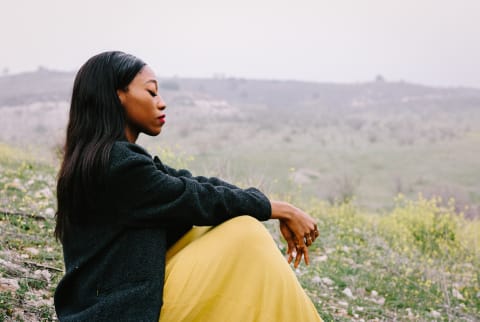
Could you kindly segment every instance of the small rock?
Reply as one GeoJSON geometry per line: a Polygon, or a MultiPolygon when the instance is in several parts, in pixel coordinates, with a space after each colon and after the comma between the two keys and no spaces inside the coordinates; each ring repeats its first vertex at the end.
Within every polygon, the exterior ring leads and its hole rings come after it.
{"type": "Polygon", "coordinates": [[[353,259],[349,258],[345,258],[343,259],[345,263],[349,264],[351,266],[355,266],[357,265],[355,261],[353,259]]]}
{"type": "Polygon", "coordinates": [[[349,288],[345,288],[342,292],[344,294],[348,297],[350,298],[354,298],[353,297],[352,291],[349,288]]]}
{"type": "Polygon", "coordinates": [[[52,208],[46,208],[44,212],[45,216],[50,217],[52,217],[52,219],[55,214],[55,210],[52,208]]]}
{"type": "Polygon", "coordinates": [[[13,275],[18,276],[27,274],[27,270],[19,265],[15,264],[11,262],[0,259],[0,266],[4,267],[7,272],[13,275]]]}
{"type": "Polygon", "coordinates": [[[480,299],[480,292],[477,292],[476,297],[480,299]]]}
{"type": "Polygon", "coordinates": [[[21,308],[15,308],[13,311],[12,317],[13,316],[15,316],[16,319],[18,319],[18,321],[31,321],[35,320],[33,318],[29,319],[27,318],[25,313],[23,309],[21,308]]]}
{"type": "Polygon", "coordinates": [[[321,279],[322,283],[328,286],[330,286],[334,285],[334,281],[327,277],[325,277],[321,279]]]}
{"type": "Polygon", "coordinates": [[[355,290],[355,294],[358,296],[363,297],[365,297],[366,291],[364,288],[359,288],[355,290]]]}
{"type": "Polygon", "coordinates": [[[381,305],[383,306],[385,302],[385,298],[381,297],[377,299],[376,298],[375,303],[378,303],[376,304],[381,305]]]}
{"type": "Polygon", "coordinates": [[[20,179],[16,178],[13,180],[14,181],[10,183],[10,187],[16,188],[18,189],[22,189],[21,183],[20,179]]]}
{"type": "Polygon", "coordinates": [[[339,305],[344,307],[348,307],[349,303],[348,305],[348,302],[343,301],[339,301],[338,304],[339,305]]]}
{"type": "Polygon", "coordinates": [[[321,278],[319,276],[315,276],[312,278],[312,282],[316,284],[319,284],[321,282],[321,278]]]}
{"type": "Polygon", "coordinates": [[[15,292],[19,289],[19,285],[17,280],[13,279],[4,278],[0,278],[0,291],[4,292],[6,291],[15,292]]]}
{"type": "Polygon", "coordinates": [[[456,289],[453,289],[452,291],[452,295],[459,300],[462,300],[463,302],[464,298],[463,295],[456,289]]]}
{"type": "Polygon", "coordinates": [[[316,258],[318,259],[315,259],[319,262],[324,262],[328,260],[328,256],[326,255],[322,255],[316,258]]]}
{"type": "Polygon", "coordinates": [[[344,252],[349,253],[350,250],[348,246],[343,246],[342,249],[344,252]]]}
{"type": "Polygon", "coordinates": [[[34,273],[35,278],[37,278],[45,281],[50,282],[51,277],[51,273],[47,270],[35,270],[34,273]]]}
{"type": "Polygon", "coordinates": [[[372,289],[371,294],[373,297],[377,297],[378,296],[378,292],[374,290],[373,291],[372,289]]]}
{"type": "Polygon", "coordinates": [[[29,300],[24,301],[26,305],[33,307],[47,306],[51,307],[53,304],[53,298],[46,299],[35,297],[34,294],[27,293],[33,298],[29,300]]]}
{"type": "Polygon", "coordinates": [[[439,318],[441,317],[441,313],[437,311],[433,310],[431,312],[431,316],[434,318],[439,318]]]}
{"type": "Polygon", "coordinates": [[[50,189],[49,188],[45,188],[36,192],[34,196],[37,198],[47,198],[52,196],[53,195],[50,189]]]}
{"type": "Polygon", "coordinates": [[[406,308],[407,314],[410,319],[411,317],[412,319],[413,315],[411,308],[406,308]]]}
{"type": "Polygon", "coordinates": [[[31,247],[26,247],[28,248],[23,249],[32,255],[37,255],[39,254],[39,250],[35,248],[31,247]]]}
{"type": "Polygon", "coordinates": [[[344,316],[345,317],[349,315],[348,311],[346,309],[342,308],[335,307],[337,308],[335,308],[336,311],[336,315],[340,316],[344,316]]]}

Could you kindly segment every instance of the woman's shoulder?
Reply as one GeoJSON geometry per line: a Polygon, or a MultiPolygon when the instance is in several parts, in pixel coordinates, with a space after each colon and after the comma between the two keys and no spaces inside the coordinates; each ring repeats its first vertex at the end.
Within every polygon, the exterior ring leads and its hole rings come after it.
{"type": "Polygon", "coordinates": [[[109,161],[108,174],[120,173],[128,169],[133,168],[140,166],[153,166],[154,164],[152,156],[147,152],[147,150],[139,145],[125,141],[116,141],[113,145],[110,152],[109,161]]]}
{"type": "Polygon", "coordinates": [[[150,158],[152,158],[145,148],[137,144],[128,142],[129,141],[115,141],[113,145],[110,153],[111,157],[111,159],[121,158],[138,155],[141,156],[146,156],[150,158]]]}

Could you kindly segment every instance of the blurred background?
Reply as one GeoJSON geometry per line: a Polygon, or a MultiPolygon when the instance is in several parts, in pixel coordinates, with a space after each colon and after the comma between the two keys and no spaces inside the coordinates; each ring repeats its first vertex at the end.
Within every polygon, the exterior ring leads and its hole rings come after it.
{"type": "Polygon", "coordinates": [[[62,144],[67,120],[69,97],[75,72],[90,56],[106,50],[121,50],[139,56],[155,70],[160,82],[160,93],[167,102],[167,124],[158,138],[141,137],[139,142],[153,152],[178,156],[195,174],[216,175],[243,185],[257,185],[270,194],[283,194],[296,190],[304,198],[318,198],[333,203],[352,200],[360,207],[376,211],[392,207],[394,197],[400,193],[414,198],[419,194],[457,199],[457,210],[472,218],[480,215],[480,81],[479,2],[474,0],[442,1],[321,0],[167,1],[21,1],[3,3],[0,18],[1,49],[0,59],[0,141],[10,146],[20,147],[56,164],[55,153],[62,144]]]}
{"type": "MultiPolygon", "coordinates": [[[[165,125],[159,137],[140,136],[138,142],[173,167],[186,167],[197,175],[218,176],[242,186],[258,186],[271,197],[292,202],[316,218],[321,237],[310,247],[311,266],[302,265],[294,272],[324,321],[478,321],[480,310],[480,6],[479,0],[202,0],[72,1],[66,0],[2,1],[0,10],[0,321],[56,321],[52,295],[64,271],[61,245],[53,239],[56,177],[63,145],[73,79],[80,66],[93,55],[108,50],[122,50],[142,58],[157,72],[160,92],[167,104],[165,125]]],[[[265,223],[282,253],[287,249],[274,222],[265,223]]]]}

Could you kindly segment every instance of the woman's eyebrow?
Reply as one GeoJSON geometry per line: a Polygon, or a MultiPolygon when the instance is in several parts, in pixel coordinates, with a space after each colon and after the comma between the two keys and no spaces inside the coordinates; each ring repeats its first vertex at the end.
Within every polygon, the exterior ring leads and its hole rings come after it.
{"type": "Polygon", "coordinates": [[[150,83],[154,83],[156,87],[157,91],[158,89],[158,84],[157,80],[153,79],[151,79],[147,81],[146,80],[145,84],[150,83]]]}

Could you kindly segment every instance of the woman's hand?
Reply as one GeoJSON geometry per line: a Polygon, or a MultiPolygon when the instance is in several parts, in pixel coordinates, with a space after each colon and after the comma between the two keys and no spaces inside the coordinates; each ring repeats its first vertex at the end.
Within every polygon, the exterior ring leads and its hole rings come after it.
{"type": "Polygon", "coordinates": [[[286,202],[275,201],[271,201],[272,213],[272,219],[280,219],[280,230],[282,234],[287,242],[287,247],[288,261],[290,264],[295,257],[294,267],[297,268],[303,256],[306,264],[309,265],[308,249],[307,247],[311,245],[319,235],[315,220],[310,216],[301,210],[286,202]]]}

